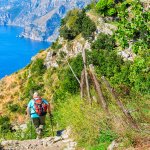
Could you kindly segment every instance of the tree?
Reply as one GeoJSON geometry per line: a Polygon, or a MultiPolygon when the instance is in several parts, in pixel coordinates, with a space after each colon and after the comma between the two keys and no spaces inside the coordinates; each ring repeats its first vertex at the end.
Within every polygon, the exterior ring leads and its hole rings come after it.
{"type": "Polygon", "coordinates": [[[90,38],[88,37],[92,36],[92,34],[95,30],[96,32],[96,26],[94,22],[87,16],[86,15],[83,19],[82,24],[82,34],[85,39],[90,38]]]}

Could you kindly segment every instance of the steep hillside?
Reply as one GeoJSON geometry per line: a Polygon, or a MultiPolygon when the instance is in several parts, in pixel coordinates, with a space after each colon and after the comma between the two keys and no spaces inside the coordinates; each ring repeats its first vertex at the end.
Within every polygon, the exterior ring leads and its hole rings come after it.
{"type": "MultiPolygon", "coordinates": [[[[1,116],[0,121],[1,137],[5,136],[6,139],[18,139],[19,131],[13,134],[8,131],[9,126],[16,123],[21,124],[27,121],[25,114],[25,108],[34,91],[38,91],[43,97],[51,102],[53,106],[54,126],[55,131],[63,129],[69,126],[72,132],[71,137],[78,143],[76,147],[93,150],[99,149],[106,150],[110,144],[118,150],[133,149],[146,150],[150,148],[149,137],[150,130],[149,125],[150,121],[149,104],[150,92],[149,94],[150,80],[149,70],[150,58],[150,48],[149,12],[147,9],[147,4],[134,1],[126,1],[108,2],[100,0],[98,3],[92,3],[85,9],[81,10],[75,9],[67,13],[66,17],[62,20],[59,38],[53,43],[51,47],[33,57],[31,63],[23,69],[12,75],[1,80],[0,87],[0,108],[1,116]],[[5,121],[8,124],[1,124],[5,121]]],[[[20,140],[28,139],[29,128],[21,134],[25,135],[20,140]]],[[[47,126],[47,131],[44,136],[51,136],[51,127],[47,126]]]]}

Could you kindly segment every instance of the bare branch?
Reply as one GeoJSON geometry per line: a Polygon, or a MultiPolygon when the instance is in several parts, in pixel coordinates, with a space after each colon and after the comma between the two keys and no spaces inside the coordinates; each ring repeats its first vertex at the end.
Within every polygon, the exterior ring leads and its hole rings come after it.
{"type": "Polygon", "coordinates": [[[68,65],[74,76],[78,82],[80,86],[80,81],[75,73],[73,69],[68,61],[67,59],[67,61],[68,65]]]}

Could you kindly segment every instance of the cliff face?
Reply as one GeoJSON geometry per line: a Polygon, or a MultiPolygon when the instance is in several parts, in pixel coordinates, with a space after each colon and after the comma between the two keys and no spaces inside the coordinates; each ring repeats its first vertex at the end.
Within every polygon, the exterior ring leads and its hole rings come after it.
{"type": "Polygon", "coordinates": [[[49,41],[53,41],[57,38],[58,34],[58,29],[60,25],[60,21],[65,15],[68,11],[74,8],[82,8],[88,4],[92,0],[43,0],[45,1],[39,0],[28,0],[22,1],[16,0],[6,1],[2,0],[0,4],[0,25],[11,25],[24,27],[24,32],[20,35],[23,37],[29,38],[35,40],[44,41],[42,40],[49,41]]]}

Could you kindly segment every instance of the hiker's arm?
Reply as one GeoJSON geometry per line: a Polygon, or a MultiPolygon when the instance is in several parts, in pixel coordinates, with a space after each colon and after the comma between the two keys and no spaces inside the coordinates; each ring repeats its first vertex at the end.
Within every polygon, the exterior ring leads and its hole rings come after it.
{"type": "Polygon", "coordinates": [[[30,111],[29,107],[27,107],[26,112],[27,112],[27,116],[30,117],[30,111]]]}

